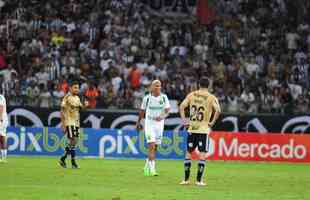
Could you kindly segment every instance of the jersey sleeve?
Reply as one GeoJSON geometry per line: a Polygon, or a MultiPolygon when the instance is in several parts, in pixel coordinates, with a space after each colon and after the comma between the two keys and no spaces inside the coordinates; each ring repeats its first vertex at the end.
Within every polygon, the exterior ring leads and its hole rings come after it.
{"type": "Polygon", "coordinates": [[[164,108],[167,109],[169,109],[171,107],[170,104],[169,100],[167,96],[167,95],[164,96],[165,100],[165,104],[164,108]]]}
{"type": "Polygon", "coordinates": [[[148,101],[148,97],[149,98],[147,94],[146,96],[144,96],[142,103],[140,108],[142,109],[140,110],[146,110],[147,105],[148,101]]]}
{"type": "Polygon", "coordinates": [[[183,101],[182,104],[184,107],[190,106],[189,105],[192,94],[191,92],[190,95],[189,93],[183,101]]]}

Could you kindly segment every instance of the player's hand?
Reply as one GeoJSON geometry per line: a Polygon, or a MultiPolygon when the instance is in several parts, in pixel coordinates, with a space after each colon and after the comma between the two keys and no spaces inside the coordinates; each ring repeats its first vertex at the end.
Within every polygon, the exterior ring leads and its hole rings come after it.
{"type": "Polygon", "coordinates": [[[138,123],[137,121],[136,126],[136,130],[141,131],[142,130],[142,126],[139,121],[138,123]]]}
{"type": "Polygon", "coordinates": [[[182,119],[182,123],[185,128],[188,129],[189,127],[189,120],[185,118],[186,119],[182,119]]]}
{"type": "Polygon", "coordinates": [[[84,106],[87,107],[89,106],[89,101],[85,100],[84,102],[84,106]]]}
{"type": "Polygon", "coordinates": [[[64,134],[66,133],[66,130],[65,126],[61,125],[61,128],[64,134]]]}
{"type": "Polygon", "coordinates": [[[211,129],[214,125],[214,123],[209,123],[208,125],[211,129]]]}
{"type": "Polygon", "coordinates": [[[159,116],[154,119],[159,122],[159,121],[164,120],[159,116]]]}

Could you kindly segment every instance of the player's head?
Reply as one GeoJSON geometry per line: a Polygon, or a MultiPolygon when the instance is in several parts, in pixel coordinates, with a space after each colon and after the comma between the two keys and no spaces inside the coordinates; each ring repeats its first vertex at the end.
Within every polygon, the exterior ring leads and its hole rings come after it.
{"type": "Polygon", "coordinates": [[[155,81],[152,81],[151,86],[151,91],[153,95],[160,95],[161,91],[161,81],[157,80],[153,80],[155,81]]]}
{"type": "Polygon", "coordinates": [[[199,81],[199,87],[202,88],[208,88],[209,86],[209,79],[206,77],[201,77],[201,79],[199,81]]]}
{"type": "Polygon", "coordinates": [[[78,95],[79,93],[79,82],[77,81],[73,81],[70,85],[70,91],[72,95],[78,95]]]}

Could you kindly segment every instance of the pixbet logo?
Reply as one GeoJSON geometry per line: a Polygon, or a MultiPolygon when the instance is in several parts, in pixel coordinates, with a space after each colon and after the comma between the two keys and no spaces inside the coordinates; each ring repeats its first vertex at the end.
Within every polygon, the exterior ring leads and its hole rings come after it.
{"type": "MultiPolygon", "coordinates": [[[[54,129],[54,130],[47,128],[30,128],[20,127],[22,128],[15,129],[8,132],[7,136],[8,146],[8,150],[12,152],[16,151],[19,152],[44,153],[57,153],[60,149],[64,149],[67,140],[65,135],[58,130],[54,129]]],[[[83,128],[81,131],[80,138],[77,147],[80,152],[86,153],[89,149],[83,144],[88,140],[87,136],[83,132],[83,128]]]]}
{"type": "Polygon", "coordinates": [[[264,143],[258,144],[260,143],[248,143],[240,142],[237,138],[233,138],[231,142],[227,142],[224,137],[220,137],[218,145],[218,151],[219,157],[229,157],[244,158],[275,159],[296,159],[300,160],[305,159],[308,153],[307,149],[304,145],[300,144],[296,144],[294,139],[290,139],[287,144],[268,144],[264,143]]]}
{"type": "MultiPolygon", "coordinates": [[[[147,145],[145,142],[145,134],[133,131],[129,132],[120,130],[118,130],[115,135],[115,132],[111,134],[106,134],[100,138],[99,143],[99,157],[103,158],[108,156],[111,157],[121,157],[125,156],[130,157],[132,156],[137,157],[141,157],[147,154],[148,150],[147,149],[147,145]]],[[[185,138],[177,132],[173,132],[173,134],[164,134],[162,139],[162,143],[158,149],[159,156],[167,158],[173,158],[183,157],[184,151],[181,145],[184,144],[185,138]]]]}

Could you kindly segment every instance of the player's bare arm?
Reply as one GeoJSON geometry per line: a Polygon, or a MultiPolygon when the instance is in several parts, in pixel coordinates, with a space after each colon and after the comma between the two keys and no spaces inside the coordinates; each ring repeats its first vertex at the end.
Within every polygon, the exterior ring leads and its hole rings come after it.
{"type": "Polygon", "coordinates": [[[214,116],[212,120],[209,124],[210,127],[213,127],[220,115],[221,111],[221,109],[219,103],[217,99],[214,99],[214,101],[212,105],[214,112],[214,116]]]}
{"type": "Polygon", "coordinates": [[[141,120],[144,118],[145,114],[145,110],[141,109],[140,108],[139,113],[138,119],[136,123],[136,128],[137,130],[141,130],[142,128],[141,124],[141,120]]]}
{"type": "Polygon", "coordinates": [[[188,120],[185,115],[185,110],[189,105],[189,96],[187,96],[180,105],[179,110],[181,118],[183,122],[183,125],[188,126],[188,122],[189,124],[188,120]]]}
{"type": "Polygon", "coordinates": [[[3,119],[2,118],[4,110],[4,106],[2,105],[0,105],[0,124],[4,123],[3,122],[3,119]]]}
{"type": "Polygon", "coordinates": [[[86,110],[89,106],[89,102],[90,101],[86,100],[82,103],[81,102],[80,110],[82,111],[86,110]]]}
{"type": "Polygon", "coordinates": [[[61,114],[61,127],[64,132],[65,132],[65,118],[64,109],[65,108],[61,107],[60,116],[61,114]]]}

